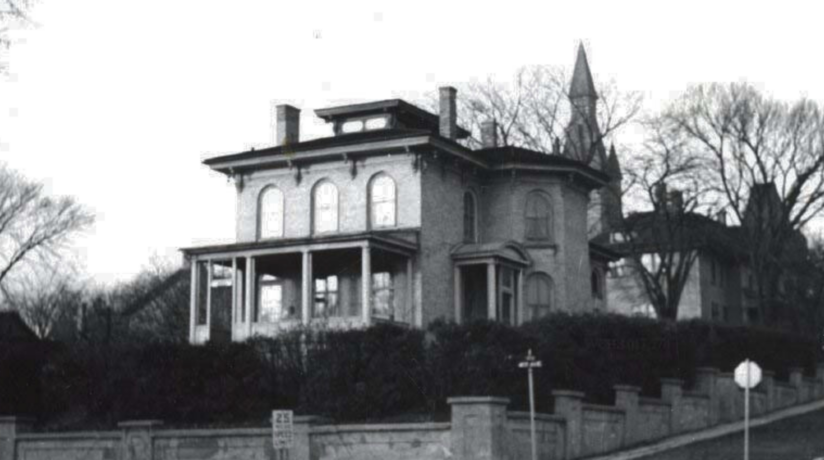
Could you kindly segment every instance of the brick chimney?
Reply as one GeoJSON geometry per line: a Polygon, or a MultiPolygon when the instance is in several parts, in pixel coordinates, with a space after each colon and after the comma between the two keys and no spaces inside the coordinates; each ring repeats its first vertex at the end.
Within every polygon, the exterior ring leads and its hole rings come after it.
{"type": "Polygon", "coordinates": [[[717,222],[722,223],[720,224],[726,225],[727,223],[727,214],[726,210],[720,210],[717,214],[716,216],[717,222]]]}
{"type": "Polygon", "coordinates": [[[661,182],[654,185],[653,194],[654,192],[654,207],[661,209],[665,208],[667,204],[667,188],[665,183],[661,182]]]}
{"type": "Polygon", "coordinates": [[[276,106],[276,145],[280,146],[288,144],[299,143],[300,123],[300,109],[285,104],[276,106]]]}
{"type": "Polygon", "coordinates": [[[444,137],[450,139],[457,139],[457,117],[456,96],[457,90],[453,87],[449,86],[439,87],[439,134],[444,137]]]}
{"type": "Polygon", "coordinates": [[[497,137],[497,123],[493,118],[492,120],[488,120],[481,123],[481,143],[483,148],[494,148],[498,146],[497,137]]]}
{"type": "Polygon", "coordinates": [[[679,190],[674,190],[669,193],[669,200],[668,204],[670,212],[676,213],[682,211],[684,206],[683,193],[679,190]]]}

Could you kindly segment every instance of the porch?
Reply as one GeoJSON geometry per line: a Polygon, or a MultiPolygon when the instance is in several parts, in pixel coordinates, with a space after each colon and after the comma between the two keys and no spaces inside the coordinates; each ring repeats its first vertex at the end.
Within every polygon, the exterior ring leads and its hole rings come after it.
{"type": "Polygon", "coordinates": [[[361,234],[316,240],[307,239],[256,244],[242,244],[186,249],[191,261],[192,288],[190,310],[190,343],[204,343],[210,340],[240,341],[256,335],[273,336],[282,331],[304,325],[320,324],[334,328],[364,327],[378,321],[414,324],[420,313],[414,302],[413,265],[417,244],[405,240],[361,234]]]}

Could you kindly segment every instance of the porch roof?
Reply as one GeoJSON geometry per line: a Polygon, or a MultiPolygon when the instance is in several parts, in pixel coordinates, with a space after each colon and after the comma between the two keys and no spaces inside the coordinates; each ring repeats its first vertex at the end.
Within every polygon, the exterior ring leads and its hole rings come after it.
{"type": "Polygon", "coordinates": [[[373,231],[346,233],[295,238],[286,238],[272,239],[260,241],[213,245],[183,248],[181,250],[187,258],[209,258],[247,256],[281,253],[298,252],[305,250],[313,250],[338,249],[368,246],[406,255],[412,255],[418,251],[418,232],[416,228],[408,230],[396,230],[391,232],[381,231],[373,231]]]}
{"type": "Polygon", "coordinates": [[[523,266],[527,266],[531,265],[531,259],[528,253],[523,246],[514,241],[494,241],[496,242],[462,244],[453,249],[451,255],[452,259],[456,261],[468,261],[476,259],[497,258],[502,259],[523,266]]]}

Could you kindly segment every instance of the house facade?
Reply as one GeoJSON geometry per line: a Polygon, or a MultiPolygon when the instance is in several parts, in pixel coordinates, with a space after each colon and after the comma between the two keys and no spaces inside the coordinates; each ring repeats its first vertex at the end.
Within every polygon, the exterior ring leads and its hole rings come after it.
{"type": "MultiPolygon", "coordinates": [[[[314,113],[333,127],[334,136],[300,142],[299,109],[285,105],[277,107],[277,146],[207,159],[204,164],[234,180],[237,193],[236,243],[183,249],[191,268],[190,341],[241,340],[256,335],[270,336],[294,326],[320,324],[331,327],[361,327],[383,321],[422,327],[439,318],[461,322],[484,318],[516,325],[555,310],[585,311],[606,309],[605,272],[615,253],[588,240],[590,196],[611,181],[603,166],[559,152],[551,153],[498,145],[496,121],[490,120],[481,128],[482,148],[468,148],[463,141],[471,133],[457,124],[457,91],[452,87],[442,87],[438,115],[399,99],[319,109],[314,113]]],[[[579,51],[570,97],[588,105],[596,96],[583,49],[579,51]]],[[[581,121],[572,116],[570,127],[581,121]]]]}

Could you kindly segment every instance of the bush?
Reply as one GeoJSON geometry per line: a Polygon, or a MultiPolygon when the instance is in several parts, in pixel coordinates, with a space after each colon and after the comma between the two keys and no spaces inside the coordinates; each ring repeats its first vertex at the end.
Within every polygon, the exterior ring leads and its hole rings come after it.
{"type": "Polygon", "coordinates": [[[614,315],[557,313],[516,328],[492,322],[478,322],[462,325],[437,321],[425,331],[382,324],[363,330],[296,330],[274,338],[256,338],[242,343],[193,345],[168,343],[104,346],[100,343],[38,344],[0,350],[0,414],[33,414],[48,428],[111,428],[121,420],[158,418],[173,426],[236,425],[266,425],[271,409],[292,408],[299,413],[328,416],[340,422],[395,420],[448,419],[447,397],[481,395],[510,397],[513,410],[528,410],[527,372],[517,366],[531,348],[544,366],[535,372],[536,405],[539,411],[552,411],[552,389],[582,390],[590,402],[613,403],[613,384],[641,385],[644,394],[658,396],[660,377],[679,377],[691,384],[696,367],[713,366],[728,372],[747,357],[785,378],[790,367],[801,366],[811,372],[820,352],[814,342],[775,331],[738,327],[721,327],[700,320],[672,323],[614,315]]]}

